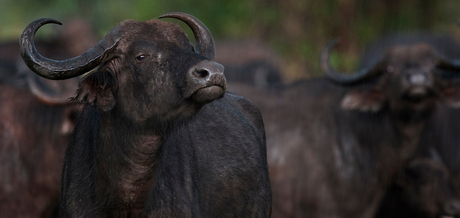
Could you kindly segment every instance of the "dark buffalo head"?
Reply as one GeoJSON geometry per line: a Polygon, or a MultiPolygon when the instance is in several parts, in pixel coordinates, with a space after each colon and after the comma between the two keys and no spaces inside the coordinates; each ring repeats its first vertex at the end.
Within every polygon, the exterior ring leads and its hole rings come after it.
{"type": "Polygon", "coordinates": [[[329,51],[338,41],[332,41],[323,52],[321,58],[321,62],[322,68],[328,76],[333,81],[343,85],[351,85],[354,87],[359,87],[352,90],[344,97],[340,105],[344,109],[377,112],[387,103],[392,111],[426,111],[433,107],[436,99],[440,98],[446,101],[450,106],[458,107],[460,102],[460,91],[455,83],[457,78],[460,76],[456,71],[460,70],[460,65],[454,61],[440,55],[434,47],[428,44],[422,43],[395,46],[387,48],[384,55],[380,58],[375,58],[373,62],[368,63],[364,68],[357,72],[352,74],[346,74],[335,71],[329,62],[329,51]]]}
{"type": "Polygon", "coordinates": [[[405,202],[411,202],[408,206],[419,211],[421,211],[429,217],[434,217],[442,215],[447,216],[460,216],[460,201],[455,196],[449,180],[450,174],[445,165],[441,162],[426,158],[419,158],[414,160],[406,167],[397,180],[397,184],[401,187],[403,196],[402,196],[405,202]]]}
{"type": "Polygon", "coordinates": [[[136,122],[151,121],[166,121],[179,115],[190,116],[201,106],[222,96],[226,88],[226,82],[223,73],[223,66],[213,61],[215,52],[213,38],[207,27],[196,18],[187,14],[179,13],[169,13],[159,18],[176,18],[181,20],[191,27],[196,39],[196,47],[192,46],[183,30],[176,24],[153,19],[145,22],[139,22],[131,20],[125,21],[110,31],[96,46],[79,56],[74,58],[60,61],[52,60],[41,56],[34,47],[33,37],[38,28],[47,23],[61,23],[52,19],[43,19],[37,20],[28,25],[21,36],[20,40],[21,54],[28,67],[41,76],[49,79],[60,80],[75,77],[89,72],[80,82],[75,101],[92,105],[102,111],[119,111],[128,118],[136,122]]]}

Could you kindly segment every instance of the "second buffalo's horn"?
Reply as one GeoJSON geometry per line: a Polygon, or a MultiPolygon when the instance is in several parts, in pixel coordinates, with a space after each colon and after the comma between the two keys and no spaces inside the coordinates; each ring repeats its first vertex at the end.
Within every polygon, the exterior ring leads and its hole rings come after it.
{"type": "Polygon", "coordinates": [[[338,44],[339,40],[335,39],[328,43],[324,49],[321,54],[321,67],[324,72],[329,78],[338,83],[343,84],[348,84],[361,81],[366,78],[374,74],[379,66],[380,60],[376,60],[369,65],[357,72],[350,74],[348,74],[336,71],[331,64],[329,59],[330,55],[330,50],[338,44]]]}

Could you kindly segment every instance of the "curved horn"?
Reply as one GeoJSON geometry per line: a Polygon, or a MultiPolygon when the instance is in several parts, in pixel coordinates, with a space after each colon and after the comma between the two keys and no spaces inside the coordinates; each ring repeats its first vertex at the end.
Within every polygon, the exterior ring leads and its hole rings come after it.
{"type": "Polygon", "coordinates": [[[19,58],[16,62],[16,67],[18,74],[24,76],[26,80],[27,85],[30,91],[37,99],[46,104],[51,105],[57,105],[68,104],[69,100],[75,93],[78,87],[79,78],[74,78],[69,80],[61,81],[48,80],[40,77],[29,69],[26,65],[23,60],[19,58]]]}
{"type": "Polygon", "coordinates": [[[38,99],[44,103],[50,105],[60,105],[70,103],[69,99],[74,96],[76,89],[77,91],[79,78],[74,78],[69,80],[61,81],[57,81],[53,80],[43,81],[47,79],[41,78],[32,72],[29,71],[27,74],[27,81],[29,89],[36,97],[38,99]]]}
{"type": "Polygon", "coordinates": [[[380,62],[380,58],[376,60],[369,65],[357,72],[351,74],[347,74],[336,71],[331,64],[329,58],[329,54],[331,49],[339,43],[340,39],[334,39],[326,45],[324,49],[321,54],[321,67],[328,77],[334,81],[341,84],[347,84],[356,82],[360,81],[365,78],[366,78],[376,71],[380,62]]]}
{"type": "Polygon", "coordinates": [[[99,65],[106,53],[112,51],[117,43],[120,39],[118,28],[115,28],[107,34],[105,38],[99,42],[96,46],[79,56],[70,59],[59,61],[49,59],[40,55],[35,47],[34,38],[36,31],[42,26],[49,23],[61,24],[60,22],[54,19],[47,18],[43,18],[31,22],[24,30],[20,38],[19,44],[22,58],[28,67],[33,71],[39,75],[46,78],[56,80],[62,80],[78,76],[87,72],[99,65]]]}
{"type": "Polygon", "coordinates": [[[215,45],[214,40],[211,33],[207,27],[199,20],[195,17],[191,15],[184,13],[177,12],[173,13],[169,13],[161,16],[158,18],[175,18],[180,20],[186,23],[192,30],[196,41],[195,50],[198,53],[211,60],[213,60],[215,56],[215,45]]]}
{"type": "Polygon", "coordinates": [[[453,69],[458,69],[454,71],[457,72],[460,67],[460,59],[458,59],[452,60],[447,58],[443,56],[438,54],[438,57],[439,65],[443,67],[453,69]]]}

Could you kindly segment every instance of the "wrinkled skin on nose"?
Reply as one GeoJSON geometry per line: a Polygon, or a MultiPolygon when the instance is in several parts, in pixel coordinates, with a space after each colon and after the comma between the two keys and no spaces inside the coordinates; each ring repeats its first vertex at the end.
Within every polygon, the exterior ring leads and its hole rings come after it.
{"type": "Polygon", "coordinates": [[[204,60],[196,65],[189,69],[186,76],[187,84],[186,88],[187,92],[184,96],[190,96],[195,101],[201,103],[206,103],[211,101],[220,97],[225,93],[226,87],[226,80],[224,74],[224,68],[221,64],[208,60],[204,60]]]}
{"type": "Polygon", "coordinates": [[[423,69],[422,66],[417,66],[412,68],[404,70],[401,79],[401,87],[403,95],[410,100],[415,100],[413,101],[421,100],[426,97],[428,97],[434,90],[434,86],[433,73],[434,69],[423,69]]]}

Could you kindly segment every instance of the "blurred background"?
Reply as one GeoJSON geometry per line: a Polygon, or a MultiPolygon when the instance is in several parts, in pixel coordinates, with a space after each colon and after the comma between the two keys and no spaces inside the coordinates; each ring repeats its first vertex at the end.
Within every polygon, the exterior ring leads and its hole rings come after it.
{"type": "MultiPolygon", "coordinates": [[[[342,39],[341,43],[332,55],[331,61],[339,70],[350,70],[357,68],[359,56],[367,44],[388,33],[399,32],[427,31],[446,34],[460,40],[460,28],[456,26],[460,17],[460,1],[454,0],[360,0],[325,0],[321,1],[305,0],[248,0],[244,1],[234,0],[223,1],[197,0],[97,0],[0,0],[0,42],[17,40],[25,26],[33,20],[44,17],[55,18],[63,22],[64,26],[71,20],[79,19],[89,23],[97,43],[112,28],[127,18],[141,21],[151,19],[168,12],[179,11],[189,13],[197,17],[207,25],[217,41],[240,40],[252,40],[266,45],[283,59],[283,75],[285,82],[321,75],[319,68],[319,54],[328,41],[337,37],[342,39]]],[[[38,36],[58,34],[63,27],[48,25],[39,30],[38,36]]]]}

